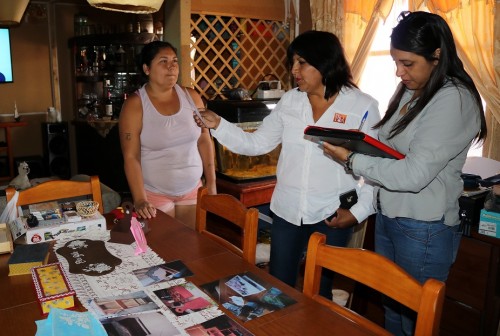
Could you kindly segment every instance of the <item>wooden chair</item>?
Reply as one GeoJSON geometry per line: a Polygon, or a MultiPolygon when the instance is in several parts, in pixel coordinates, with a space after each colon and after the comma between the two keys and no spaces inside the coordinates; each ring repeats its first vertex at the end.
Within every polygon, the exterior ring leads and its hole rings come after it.
{"type": "MultiPolygon", "coordinates": [[[[374,252],[362,249],[333,247],[325,244],[325,236],[320,233],[314,233],[311,237],[308,245],[303,292],[307,296],[317,301],[365,326],[373,326],[374,323],[346,308],[342,307],[323,297],[318,294],[319,290],[321,271],[323,267],[331,270],[353,279],[386,295],[418,313],[416,324],[415,336],[427,336],[438,335],[446,284],[434,279],[429,279],[423,285],[397,265],[388,259],[374,252]]],[[[384,334],[384,330],[379,330],[376,334],[384,334]]]]}
{"type": "MultiPolygon", "coordinates": [[[[103,214],[103,206],[100,183],[98,176],[91,176],[89,181],[54,180],[41,183],[33,187],[19,191],[17,205],[20,206],[55,200],[67,199],[87,195],[91,195],[93,200],[99,203],[99,212],[103,214]]],[[[6,198],[8,203],[12,199],[17,189],[9,186],[6,190],[6,198]]]]}
{"type": "Polygon", "coordinates": [[[226,194],[208,195],[206,186],[198,189],[196,213],[196,231],[206,235],[233,252],[241,256],[250,263],[255,264],[258,226],[258,217],[259,211],[255,208],[247,208],[237,199],[234,196],[226,194]],[[212,213],[236,225],[241,228],[242,236],[242,248],[238,247],[226,239],[214,233],[207,230],[207,213],[212,213]]]}

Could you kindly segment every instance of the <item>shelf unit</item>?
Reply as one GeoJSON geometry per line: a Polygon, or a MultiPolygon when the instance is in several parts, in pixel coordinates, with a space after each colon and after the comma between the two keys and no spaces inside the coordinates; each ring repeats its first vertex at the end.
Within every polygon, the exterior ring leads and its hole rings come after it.
{"type": "MultiPolygon", "coordinates": [[[[141,68],[137,61],[143,45],[159,39],[154,33],[125,33],[77,36],[70,39],[68,43],[73,52],[73,59],[75,99],[75,120],[106,121],[111,117],[104,115],[103,102],[109,91],[113,102],[113,119],[117,119],[126,95],[130,94],[142,85],[143,81],[141,68]]],[[[102,132],[105,136],[108,132],[102,132]]]]}

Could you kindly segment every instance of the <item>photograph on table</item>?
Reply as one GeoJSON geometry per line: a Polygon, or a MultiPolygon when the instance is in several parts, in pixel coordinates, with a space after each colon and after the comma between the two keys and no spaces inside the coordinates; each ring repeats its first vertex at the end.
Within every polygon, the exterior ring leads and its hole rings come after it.
{"type": "Polygon", "coordinates": [[[143,291],[138,291],[132,293],[116,296],[97,298],[89,300],[89,310],[95,313],[96,316],[101,320],[108,318],[133,314],[135,313],[139,313],[158,310],[161,308],[143,291]]]}
{"type": "Polygon", "coordinates": [[[166,307],[174,314],[178,317],[187,315],[208,309],[213,307],[217,307],[217,304],[201,290],[192,283],[186,281],[186,283],[154,291],[154,292],[166,307]]]}
{"type": "Polygon", "coordinates": [[[216,281],[202,285],[201,287],[207,294],[218,302],[226,309],[232,313],[239,319],[245,321],[253,319],[284,308],[297,302],[277,288],[259,278],[250,272],[240,274],[234,275],[220,279],[216,281]]]}
{"type": "Polygon", "coordinates": [[[164,263],[166,264],[156,265],[151,267],[135,270],[132,272],[138,279],[144,287],[163,282],[168,281],[175,279],[183,278],[194,275],[191,271],[181,260],[175,260],[175,261],[164,263]]]}
{"type": "Polygon", "coordinates": [[[113,336],[147,335],[175,336],[184,334],[162,314],[159,312],[149,312],[147,313],[142,313],[125,316],[115,317],[101,321],[102,324],[108,335],[113,336]]]}
{"type": "Polygon", "coordinates": [[[235,321],[230,318],[226,315],[222,315],[212,319],[199,324],[194,325],[185,329],[185,332],[191,336],[206,335],[227,335],[250,336],[255,335],[249,331],[235,321]]]}

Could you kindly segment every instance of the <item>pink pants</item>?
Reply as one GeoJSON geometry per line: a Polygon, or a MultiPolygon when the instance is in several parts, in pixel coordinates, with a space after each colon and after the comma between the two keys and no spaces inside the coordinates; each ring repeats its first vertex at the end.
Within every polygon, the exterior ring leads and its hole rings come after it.
{"type": "Polygon", "coordinates": [[[179,196],[170,196],[163,194],[154,193],[146,190],[146,195],[149,202],[156,208],[160,210],[165,213],[171,211],[175,206],[180,205],[195,205],[197,202],[197,194],[198,190],[202,185],[201,179],[198,184],[193,190],[186,194],[179,196]]]}

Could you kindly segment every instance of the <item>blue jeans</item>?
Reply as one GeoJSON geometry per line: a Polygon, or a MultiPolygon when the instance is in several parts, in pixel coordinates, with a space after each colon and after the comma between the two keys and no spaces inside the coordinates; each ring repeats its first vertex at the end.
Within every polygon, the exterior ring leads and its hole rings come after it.
{"type": "MultiPolygon", "coordinates": [[[[408,218],[391,218],[377,213],[375,231],[375,251],[395,262],[420,282],[424,283],[429,278],[446,281],[451,266],[455,260],[462,234],[459,230],[459,226],[448,226],[444,224],[444,219],[436,221],[421,221],[408,218]]],[[[416,313],[392,300],[384,297],[385,319],[385,328],[395,335],[413,335],[416,313]]]]}
{"type": "MultiPolygon", "coordinates": [[[[300,262],[303,257],[306,250],[309,238],[313,232],[320,232],[326,235],[326,244],[345,247],[352,232],[352,228],[342,229],[328,227],[324,221],[319,222],[315,224],[310,224],[297,226],[286,221],[278,216],[274,215],[273,222],[271,228],[271,249],[269,270],[270,274],[289,285],[295,287],[299,271],[300,262]]],[[[325,270],[322,273],[320,289],[320,295],[331,299],[331,294],[333,278],[333,272],[325,270]]]]}

